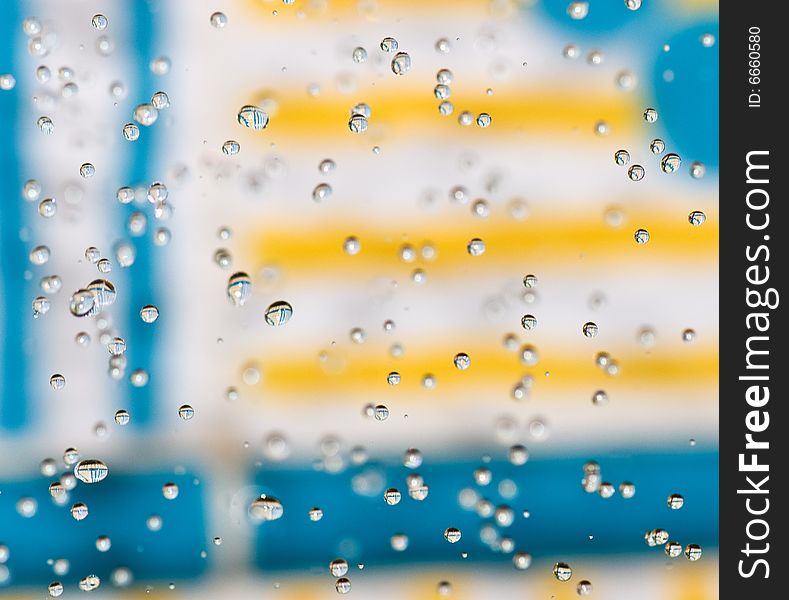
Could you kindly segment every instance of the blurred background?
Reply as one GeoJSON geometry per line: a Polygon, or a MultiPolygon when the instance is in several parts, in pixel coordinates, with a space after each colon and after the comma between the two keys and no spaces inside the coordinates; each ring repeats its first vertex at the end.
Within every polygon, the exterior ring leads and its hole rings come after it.
{"type": "Polygon", "coordinates": [[[713,0],[460,0],[232,0],[111,1],[0,3],[0,594],[24,598],[76,593],[101,581],[93,596],[331,598],[345,591],[358,598],[573,598],[585,593],[605,599],[717,599],[718,489],[718,3],[713,0]],[[95,316],[75,317],[72,294],[104,278],[116,291],[95,316]],[[89,485],[68,475],[80,459],[100,459],[110,472],[105,480],[89,485]],[[268,115],[265,129],[244,128],[238,111],[250,104],[268,115]],[[249,279],[242,305],[228,301],[228,279],[242,271],[249,279]],[[287,301],[293,314],[279,327],[266,322],[268,306],[287,301]],[[351,132],[349,117],[364,114],[367,130],[351,132]],[[654,548],[645,543],[645,532],[668,531],[654,548]],[[252,503],[263,495],[270,500],[264,521],[252,503]],[[568,582],[554,574],[556,562],[573,569],[568,582]],[[688,543],[704,550],[698,561],[685,558],[688,543]],[[388,487],[402,493],[396,506],[383,500],[388,487]],[[89,507],[87,519],[73,519],[75,502],[89,507]],[[679,542],[680,556],[668,557],[663,543],[679,542]],[[159,311],[153,323],[140,317],[147,304],[159,311]],[[680,510],[667,506],[671,493],[685,498],[680,510]],[[460,529],[462,539],[450,544],[446,528],[460,529]],[[466,370],[454,365],[461,352],[471,360],[466,370]],[[472,239],[483,240],[484,253],[468,250],[472,239]],[[629,163],[617,165],[616,151],[627,150],[629,163]],[[524,315],[536,317],[535,328],[521,326],[524,315]]]}

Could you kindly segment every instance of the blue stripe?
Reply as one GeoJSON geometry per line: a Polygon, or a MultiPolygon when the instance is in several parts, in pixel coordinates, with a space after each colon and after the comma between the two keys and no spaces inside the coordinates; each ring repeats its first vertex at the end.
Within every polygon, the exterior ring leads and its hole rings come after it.
{"type": "Polygon", "coordinates": [[[417,470],[429,487],[429,496],[422,502],[409,498],[404,478],[412,471],[391,459],[350,468],[339,474],[266,466],[254,475],[260,493],[271,494],[282,502],[285,514],[279,520],[260,524],[255,542],[255,565],[263,571],[325,569],[330,559],[340,557],[372,567],[411,563],[443,563],[459,565],[494,562],[509,565],[512,557],[493,551],[480,541],[480,527],[496,522],[459,507],[458,493],[469,486],[496,505],[506,504],[516,512],[511,527],[496,527],[500,535],[513,538],[516,551],[527,551],[536,559],[555,560],[570,556],[622,553],[635,556],[648,554],[658,567],[664,564],[663,547],[651,548],[645,544],[644,533],[657,527],[668,531],[671,539],[684,544],[697,543],[709,551],[718,547],[718,452],[697,448],[681,454],[603,451],[598,449],[588,455],[535,457],[522,467],[498,459],[484,465],[470,455],[451,462],[439,462],[426,455],[424,465],[417,470]],[[592,458],[600,464],[603,480],[617,485],[628,480],[636,485],[635,497],[623,499],[618,492],[609,500],[585,492],[580,485],[584,463],[592,458]],[[382,489],[369,498],[353,492],[353,478],[366,470],[382,477],[382,489]],[[489,486],[474,485],[473,470],[486,465],[494,475],[489,486]],[[508,477],[519,487],[515,498],[502,498],[497,489],[498,483],[508,477]],[[407,551],[399,553],[390,547],[390,536],[403,532],[410,538],[407,551]],[[387,506],[382,497],[385,487],[397,487],[403,496],[399,505],[387,506]],[[446,527],[461,528],[462,541],[450,545],[442,536],[446,527]],[[667,496],[678,492],[685,497],[685,507],[679,510],[668,509],[667,496]],[[315,505],[325,512],[321,521],[311,522],[306,514],[315,505]],[[531,511],[528,519],[522,518],[523,509],[531,511]],[[461,558],[461,552],[469,552],[468,559],[461,558]]]}
{"type": "Polygon", "coordinates": [[[27,334],[27,326],[32,320],[30,300],[26,293],[30,286],[24,281],[24,271],[26,267],[26,248],[19,236],[22,223],[23,202],[20,192],[22,184],[17,148],[20,134],[18,130],[21,78],[16,68],[17,64],[15,49],[25,47],[16,2],[1,2],[0,10],[0,73],[14,73],[17,79],[17,87],[10,91],[0,91],[0,182],[0,271],[3,298],[0,304],[0,334],[3,344],[2,357],[2,375],[0,379],[0,429],[17,432],[23,429],[28,421],[27,368],[23,343],[27,334]]]}
{"type": "Polygon", "coordinates": [[[10,586],[36,585],[44,589],[50,581],[59,580],[66,585],[72,585],[85,575],[96,574],[102,579],[102,588],[111,588],[110,575],[113,569],[122,566],[129,568],[137,582],[190,580],[205,572],[211,561],[212,546],[206,535],[204,482],[191,473],[176,475],[168,471],[143,474],[124,474],[115,472],[111,470],[106,480],[93,485],[79,484],[70,494],[70,502],[64,506],[55,506],[47,490],[49,482],[46,478],[1,483],[0,512],[3,516],[0,542],[11,550],[7,565],[11,575],[10,586]],[[15,502],[24,497],[34,498],[39,506],[34,517],[24,518],[16,511],[15,502]],[[65,558],[70,562],[70,570],[67,576],[55,576],[47,560],[65,558]],[[68,512],[73,502],[82,502],[88,505],[89,515],[82,521],[75,521],[68,512]],[[175,482],[180,490],[176,499],[164,499],[162,485],[168,482],[175,482]],[[96,537],[109,536],[113,545],[108,552],[99,552],[95,546],[96,537]],[[159,531],[150,531],[145,523],[150,515],[160,515],[163,524],[159,531]],[[206,558],[200,557],[203,550],[209,552],[206,558]]]}
{"type": "MultiPolygon", "coordinates": [[[[168,223],[153,220],[153,210],[147,210],[148,226],[145,236],[132,240],[136,250],[136,260],[130,268],[124,269],[125,283],[124,287],[128,292],[125,308],[127,319],[124,331],[128,332],[129,345],[127,353],[128,363],[127,375],[134,369],[143,368],[150,374],[150,383],[138,389],[126,384],[128,403],[133,425],[144,429],[152,425],[155,414],[156,390],[163,390],[164,367],[159,359],[159,339],[169,311],[165,295],[158,292],[161,286],[156,285],[161,270],[156,267],[159,261],[167,249],[154,247],[152,241],[154,228],[168,223]],[[139,309],[146,304],[156,304],[160,310],[160,317],[155,324],[144,324],[139,317],[139,309]]],[[[123,119],[117,123],[117,131],[120,136],[123,123],[131,121],[134,105],[149,102],[153,93],[159,90],[166,78],[154,76],[149,67],[150,60],[162,52],[157,46],[159,18],[154,18],[154,13],[162,10],[157,3],[128,0],[123,19],[130,39],[134,41],[133,58],[136,67],[134,80],[130,82],[123,119]]],[[[127,143],[125,178],[116,187],[142,185],[146,186],[156,179],[166,182],[160,168],[162,130],[164,113],[152,127],[142,127],[138,141],[127,143]]],[[[121,239],[129,240],[126,224],[130,214],[139,208],[133,204],[122,207],[121,239]]]]}

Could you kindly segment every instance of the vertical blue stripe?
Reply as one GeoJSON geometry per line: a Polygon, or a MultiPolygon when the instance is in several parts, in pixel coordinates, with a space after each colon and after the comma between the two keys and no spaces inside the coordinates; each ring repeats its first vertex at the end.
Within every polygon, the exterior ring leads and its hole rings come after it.
{"type": "MultiPolygon", "coordinates": [[[[153,232],[160,225],[166,226],[166,222],[155,221],[151,210],[147,210],[148,224],[146,235],[135,240],[136,258],[134,264],[125,271],[125,288],[128,292],[127,319],[124,329],[129,335],[128,364],[127,374],[138,368],[143,368],[151,375],[149,384],[140,388],[128,386],[128,407],[132,415],[132,423],[145,429],[152,424],[156,390],[162,390],[163,373],[158,355],[159,348],[158,339],[167,311],[158,292],[156,260],[168,250],[152,246],[153,232]],[[153,325],[143,323],[139,316],[139,309],[146,304],[156,304],[162,312],[162,317],[153,325]]],[[[162,78],[153,75],[149,67],[150,60],[162,52],[156,46],[158,21],[161,16],[159,3],[127,0],[124,19],[128,30],[129,50],[134,68],[134,79],[129,86],[129,111],[124,122],[131,121],[133,107],[139,104],[149,102],[153,93],[159,90],[162,78]]],[[[128,143],[127,161],[123,173],[125,180],[117,185],[148,185],[164,174],[159,173],[161,129],[164,125],[161,119],[151,127],[142,127],[138,141],[128,143]]],[[[122,239],[127,239],[126,223],[130,214],[139,208],[133,203],[123,208],[122,239]]],[[[118,122],[118,136],[123,124],[118,122]]]]}
{"type": "Polygon", "coordinates": [[[26,426],[28,419],[28,398],[26,386],[26,363],[23,351],[27,325],[32,319],[29,300],[25,293],[28,286],[23,278],[26,265],[25,246],[19,236],[22,220],[23,201],[20,194],[22,182],[17,147],[20,135],[18,128],[21,75],[18,71],[15,50],[23,46],[22,34],[16,2],[0,2],[0,73],[13,73],[17,79],[17,87],[9,91],[0,91],[0,249],[0,271],[3,298],[0,304],[0,334],[3,346],[0,376],[0,430],[18,431],[26,426]]]}

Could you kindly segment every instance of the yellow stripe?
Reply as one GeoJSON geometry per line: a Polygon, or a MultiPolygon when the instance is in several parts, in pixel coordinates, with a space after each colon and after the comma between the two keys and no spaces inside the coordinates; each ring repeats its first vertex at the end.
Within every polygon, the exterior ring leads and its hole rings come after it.
{"type": "Polygon", "coordinates": [[[717,15],[719,11],[719,0],[673,0],[673,4],[677,7],[671,10],[680,10],[688,12],[690,11],[695,12],[710,12],[717,15]]]}
{"type": "MultiPolygon", "coordinates": [[[[674,590],[668,595],[675,600],[713,600],[717,598],[717,579],[713,570],[709,564],[705,565],[698,563],[688,563],[684,557],[673,560],[684,561],[673,570],[674,590]]],[[[708,560],[716,560],[715,557],[708,558],[702,557],[701,561],[708,560]]]]}
{"type": "MultiPolygon", "coordinates": [[[[464,82],[460,76],[452,85],[451,101],[455,108],[454,114],[445,117],[438,113],[439,102],[432,93],[437,81],[432,77],[415,82],[411,74],[383,82],[369,73],[369,83],[361,74],[356,92],[344,96],[335,91],[331,82],[322,82],[322,92],[316,97],[309,96],[306,88],[275,89],[262,88],[248,96],[236,97],[234,111],[251,101],[267,108],[271,120],[265,132],[248,131],[240,139],[264,148],[275,142],[279,146],[330,141],[335,147],[338,142],[370,152],[371,145],[404,139],[415,134],[421,139],[440,134],[442,142],[458,138],[472,144],[487,141],[497,143],[508,139],[521,142],[529,136],[549,132],[553,135],[578,140],[598,139],[600,143],[609,138],[597,136],[593,128],[599,120],[608,123],[609,136],[627,136],[641,123],[642,103],[636,95],[615,91],[613,81],[590,90],[589,81],[575,87],[561,88],[537,82],[530,86],[493,86],[494,94],[489,97],[475,78],[464,82]],[[368,132],[362,134],[351,133],[348,128],[350,110],[358,102],[366,102],[372,109],[368,132]],[[486,130],[474,125],[465,127],[458,124],[457,118],[462,110],[471,111],[475,117],[482,111],[490,114],[493,122],[486,130]]],[[[524,77],[529,78],[528,70],[524,68],[524,77]]]]}
{"type": "Polygon", "coordinates": [[[322,403],[327,395],[353,397],[375,395],[383,399],[412,398],[419,395],[451,402],[457,397],[453,394],[485,389],[490,398],[507,398],[514,384],[526,373],[532,373],[536,382],[533,389],[535,395],[578,392],[590,395],[598,388],[608,390],[610,398],[622,398],[626,391],[642,393],[661,389],[660,403],[674,401],[694,390],[709,390],[710,396],[700,395],[700,401],[713,399],[718,373],[717,348],[709,346],[686,351],[656,350],[651,353],[619,354],[613,348],[606,348],[621,366],[619,376],[609,376],[593,363],[595,352],[604,348],[590,343],[588,350],[537,345],[541,359],[535,367],[527,367],[519,363],[517,355],[500,348],[482,347],[472,332],[464,339],[446,339],[440,348],[423,342],[410,347],[407,340],[401,340],[406,353],[399,358],[389,357],[387,346],[370,342],[356,346],[348,340],[326,350],[325,358],[320,358],[320,348],[310,355],[282,353],[281,348],[269,355],[261,355],[253,362],[263,367],[263,379],[257,390],[276,393],[285,398],[302,397],[305,403],[322,403]],[[472,363],[467,371],[458,371],[453,364],[454,353],[463,351],[470,355],[472,363]],[[425,373],[433,373],[437,380],[436,390],[422,390],[421,379],[425,373]],[[390,371],[401,372],[402,380],[399,386],[390,386],[385,379],[390,371]]]}
{"type": "MultiPolygon", "coordinates": [[[[688,223],[687,214],[678,210],[654,212],[648,208],[629,208],[627,224],[614,228],[604,224],[602,213],[557,215],[536,212],[523,222],[498,214],[482,220],[471,216],[469,207],[456,207],[452,218],[445,212],[433,215],[427,214],[409,222],[392,222],[384,228],[385,216],[365,221],[354,216],[322,206],[315,206],[315,217],[294,222],[289,217],[292,201],[272,202],[264,220],[239,234],[243,244],[256,264],[275,263],[290,275],[323,274],[333,276],[380,274],[383,268],[400,269],[406,274],[418,266],[425,268],[429,278],[448,274],[460,267],[489,270],[496,267],[537,270],[541,267],[554,264],[573,265],[609,264],[613,268],[658,262],[709,263],[717,260],[718,250],[717,210],[708,210],[706,224],[696,227],[688,223]],[[437,251],[436,259],[405,264],[399,259],[399,249],[406,242],[418,249],[425,242],[431,243],[437,251]],[[342,243],[350,234],[360,239],[361,251],[357,256],[345,256],[342,243]],[[486,242],[486,251],[481,257],[471,257],[467,251],[467,243],[476,236],[486,242]],[[650,230],[650,241],[643,245],[635,244],[633,233],[639,226],[650,230]]],[[[304,198],[296,201],[309,206],[314,201],[304,198]]],[[[643,205],[658,206],[660,201],[644,201],[643,205]]],[[[493,206],[492,211],[503,212],[502,208],[493,206]]]]}
{"type": "Polygon", "coordinates": [[[451,14],[454,19],[461,15],[469,18],[486,16],[505,17],[514,15],[522,4],[516,0],[499,0],[495,2],[482,2],[478,0],[454,0],[450,3],[441,1],[397,0],[297,0],[291,5],[286,5],[280,0],[249,0],[247,4],[249,12],[261,20],[268,23],[288,22],[321,21],[341,19],[346,23],[355,16],[364,21],[376,21],[384,16],[438,13],[444,16],[451,14]]]}

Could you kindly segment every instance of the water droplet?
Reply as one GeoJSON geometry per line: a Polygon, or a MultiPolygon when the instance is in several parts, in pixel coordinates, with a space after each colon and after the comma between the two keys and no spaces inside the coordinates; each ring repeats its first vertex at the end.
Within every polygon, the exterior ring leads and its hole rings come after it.
{"type": "Polygon", "coordinates": [[[638,82],[638,80],[635,74],[628,70],[624,70],[616,73],[616,84],[618,88],[624,91],[628,91],[634,89],[638,82]]]}
{"type": "Polygon", "coordinates": [[[266,521],[273,521],[281,518],[284,513],[284,508],[280,501],[274,497],[262,494],[252,502],[248,511],[251,518],[254,522],[259,523],[266,521]]]}
{"type": "Polygon", "coordinates": [[[378,405],[374,407],[374,416],[376,420],[381,421],[386,420],[389,416],[390,412],[388,408],[384,405],[378,405]]]}
{"type": "Polygon", "coordinates": [[[669,508],[673,510],[677,510],[681,509],[684,505],[684,497],[679,494],[670,494],[667,499],[667,504],[669,508]]]}
{"type": "Polygon", "coordinates": [[[703,224],[706,220],[706,215],[701,211],[692,211],[688,216],[688,220],[691,225],[698,226],[703,224]]]}
{"type": "Polygon", "coordinates": [[[651,141],[650,145],[650,149],[653,154],[658,155],[662,154],[665,150],[665,143],[661,138],[656,138],[651,141]]]}
{"type": "Polygon", "coordinates": [[[601,482],[599,486],[597,491],[599,496],[605,499],[611,498],[615,494],[615,489],[613,485],[609,482],[601,482]]]}
{"type": "Polygon", "coordinates": [[[482,112],[478,115],[476,119],[476,124],[481,128],[486,128],[490,125],[492,120],[490,114],[482,112]]]}
{"type": "Polygon", "coordinates": [[[119,425],[124,426],[128,424],[130,420],[130,414],[125,409],[120,409],[115,412],[114,418],[115,422],[119,425]]]}
{"type": "Polygon", "coordinates": [[[84,178],[89,178],[94,176],[95,172],[95,166],[91,163],[83,163],[80,167],[79,171],[80,175],[84,178]]]}
{"type": "Polygon", "coordinates": [[[626,166],[630,161],[630,155],[628,151],[623,149],[619,149],[614,154],[614,159],[616,164],[620,166],[626,166]]]}
{"type": "Polygon", "coordinates": [[[508,458],[511,464],[518,466],[522,466],[524,464],[528,461],[529,455],[528,451],[525,446],[521,445],[514,445],[509,448],[508,453],[508,458]]]}
{"type": "Polygon", "coordinates": [[[360,249],[360,244],[359,239],[353,236],[350,236],[344,240],[343,245],[343,249],[344,253],[350,256],[353,256],[359,253],[360,249]]]}
{"type": "Polygon", "coordinates": [[[572,60],[577,59],[580,55],[580,50],[577,45],[573,44],[568,44],[563,48],[562,53],[564,58],[572,60]]]}
{"type": "Polygon", "coordinates": [[[106,16],[102,14],[95,14],[91,20],[91,25],[96,29],[100,31],[105,29],[108,25],[108,20],[106,16]]]}
{"type": "Polygon", "coordinates": [[[367,52],[365,48],[361,47],[355,47],[352,52],[352,58],[355,63],[359,64],[365,62],[367,58],[367,52]]]}
{"type": "Polygon", "coordinates": [[[478,238],[474,238],[468,242],[467,247],[467,252],[472,256],[479,256],[483,254],[486,250],[486,246],[484,241],[478,238]]]}
{"type": "Polygon", "coordinates": [[[51,376],[49,380],[50,385],[55,391],[61,390],[65,387],[66,383],[65,377],[61,374],[57,373],[51,376]]]}
{"type": "Polygon", "coordinates": [[[447,596],[451,594],[452,590],[452,586],[451,582],[447,581],[440,581],[437,586],[437,591],[438,595],[443,596],[447,596]]]}
{"type": "Polygon", "coordinates": [[[33,317],[38,318],[46,314],[50,310],[51,306],[51,302],[46,297],[41,296],[34,298],[31,304],[32,306],[33,317]]]}
{"type": "Polygon", "coordinates": [[[685,549],[685,555],[687,559],[694,562],[700,559],[702,555],[702,549],[699,545],[695,544],[688,544],[685,549]]]}
{"type": "Polygon", "coordinates": [[[173,500],[177,498],[179,494],[179,487],[174,482],[168,482],[162,485],[162,494],[165,499],[169,500],[173,500]]]}
{"type": "Polygon", "coordinates": [[[363,133],[367,131],[368,127],[368,119],[364,115],[358,114],[352,114],[348,122],[348,126],[351,132],[356,133],[363,133]]]}
{"type": "Polygon", "coordinates": [[[54,217],[57,212],[57,201],[53,198],[44,198],[39,204],[38,208],[38,212],[41,217],[46,218],[50,218],[54,217]]]}
{"type": "Polygon", "coordinates": [[[57,581],[52,581],[48,586],[48,592],[51,597],[58,597],[62,595],[64,588],[61,582],[57,581]]]}
{"type": "Polygon", "coordinates": [[[240,145],[237,141],[233,140],[228,140],[223,143],[222,147],[222,151],[225,155],[232,156],[237,154],[240,150],[240,145]]]}
{"type": "Polygon", "coordinates": [[[234,306],[243,306],[251,296],[251,292],[252,282],[248,275],[244,272],[238,272],[229,277],[227,288],[227,297],[234,306]]]}
{"type": "Polygon", "coordinates": [[[450,543],[454,544],[461,540],[462,534],[460,530],[456,528],[452,527],[445,528],[444,535],[445,539],[450,543]]]}
{"type": "Polygon", "coordinates": [[[106,478],[108,474],[108,467],[101,461],[93,459],[88,459],[80,461],[74,468],[73,471],[76,478],[85,483],[90,484],[99,482],[106,478]]]}
{"type": "Polygon", "coordinates": [[[672,153],[667,153],[661,160],[661,170],[665,173],[670,174],[676,172],[680,168],[681,164],[681,159],[678,154],[672,153]]]}
{"type": "Polygon", "coordinates": [[[79,521],[83,520],[87,517],[89,513],[88,506],[83,503],[79,502],[72,505],[70,511],[71,515],[73,519],[79,521]]]}
{"type": "Polygon", "coordinates": [[[642,245],[647,243],[650,239],[650,235],[648,231],[644,229],[637,229],[634,234],[634,238],[637,244],[642,245]]]}
{"type": "Polygon", "coordinates": [[[8,73],[0,75],[0,90],[6,91],[10,91],[15,87],[16,83],[16,78],[11,74],[8,73]]]}
{"type": "Polygon", "coordinates": [[[524,570],[528,569],[532,562],[532,558],[530,554],[525,552],[518,552],[513,555],[512,562],[516,569],[520,570],[524,570]]]}
{"type": "Polygon", "coordinates": [[[625,499],[630,499],[635,495],[636,489],[635,485],[632,482],[625,481],[620,484],[619,489],[620,495],[625,499]]]}
{"type": "Polygon", "coordinates": [[[91,574],[79,580],[79,586],[81,590],[87,592],[95,590],[99,587],[101,582],[99,577],[95,574],[91,574]]]}
{"type": "Polygon", "coordinates": [[[158,308],[154,305],[149,304],[142,307],[139,313],[142,321],[149,324],[155,322],[159,316],[159,312],[158,308]]]}
{"type": "Polygon", "coordinates": [[[434,47],[436,51],[442,54],[448,54],[451,50],[451,45],[450,41],[446,38],[439,38],[435,43],[434,47]]]}
{"type": "Polygon", "coordinates": [[[398,52],[391,61],[391,71],[397,75],[403,75],[411,69],[411,59],[410,55],[404,52],[398,52]]]}
{"type": "Polygon", "coordinates": [[[582,326],[582,331],[585,337],[590,338],[594,338],[598,333],[598,326],[593,322],[587,322],[582,326]]]}
{"type": "Polygon", "coordinates": [[[233,261],[232,256],[228,250],[224,248],[220,248],[215,251],[214,256],[214,261],[220,268],[225,269],[229,269],[232,265],[233,261]]]}
{"type": "Polygon", "coordinates": [[[584,1],[574,1],[569,4],[567,9],[567,13],[570,18],[574,20],[581,20],[587,17],[589,9],[589,3],[584,1]]]}
{"type": "Polygon", "coordinates": [[[218,29],[222,29],[226,26],[228,21],[227,16],[223,13],[218,11],[210,14],[210,23],[214,28],[218,29]]]}
{"type": "Polygon", "coordinates": [[[151,100],[151,104],[155,110],[160,110],[165,109],[170,107],[170,103],[169,96],[165,92],[161,91],[157,91],[152,95],[151,100]]]}
{"type": "Polygon", "coordinates": [[[34,36],[40,34],[42,30],[42,26],[40,20],[36,17],[28,17],[23,20],[22,25],[23,32],[29,37],[34,36]]]}
{"type": "Polygon", "coordinates": [[[97,313],[98,311],[94,310],[97,303],[96,294],[90,290],[84,289],[80,289],[73,293],[70,300],[70,308],[71,314],[77,317],[83,317],[97,313]]]}
{"type": "MultiPolygon", "coordinates": [[[[94,296],[94,301],[89,314],[92,316],[99,313],[102,309],[114,303],[116,298],[116,291],[114,286],[109,280],[103,279],[97,279],[89,283],[85,291],[94,296]]],[[[71,298],[73,303],[74,297],[71,298]]],[[[71,314],[74,314],[73,309],[71,314]]]]}
{"type": "MultiPolygon", "coordinates": [[[[587,580],[582,580],[577,584],[576,591],[579,596],[587,596],[591,595],[592,591],[592,584],[587,580]]],[[[640,5],[640,0],[626,0],[626,2],[634,2],[638,1],[640,5]]]]}
{"type": "Polygon", "coordinates": [[[442,84],[437,84],[434,88],[434,95],[437,99],[441,100],[445,100],[449,98],[451,94],[451,90],[449,86],[442,84]]]}
{"type": "Polygon", "coordinates": [[[469,355],[465,353],[459,353],[454,356],[453,362],[455,366],[458,370],[465,370],[470,367],[471,361],[469,355]]]}
{"type": "Polygon", "coordinates": [[[696,340],[696,334],[695,330],[691,329],[685,329],[682,333],[682,338],[683,342],[690,343],[696,340]]]}
{"type": "Polygon", "coordinates": [[[103,535],[96,538],[95,545],[96,549],[100,552],[108,552],[111,548],[111,538],[103,535]]]}
{"type": "Polygon", "coordinates": [[[180,406],[178,410],[178,414],[181,419],[186,421],[191,420],[194,416],[194,410],[192,406],[188,404],[185,404],[180,406]]]}
{"type": "Polygon", "coordinates": [[[402,497],[401,493],[398,489],[394,488],[389,488],[384,491],[384,497],[385,503],[392,506],[400,503],[402,497]]]}
{"type": "Polygon", "coordinates": [[[572,576],[572,570],[568,564],[561,562],[556,562],[553,568],[553,572],[556,579],[563,582],[568,581],[572,576]]]}
{"type": "Polygon", "coordinates": [[[151,61],[149,65],[150,71],[154,74],[158,76],[162,76],[167,74],[171,67],[171,62],[169,58],[165,56],[160,56],[155,58],[151,61]]]}
{"type": "Polygon", "coordinates": [[[15,506],[17,513],[24,518],[32,518],[37,512],[38,505],[36,499],[29,497],[23,497],[18,500],[15,506]]]}
{"type": "Polygon", "coordinates": [[[668,557],[673,558],[679,557],[682,553],[683,549],[681,544],[675,541],[670,541],[665,544],[664,551],[668,557]]]}
{"type": "Polygon", "coordinates": [[[395,52],[399,49],[399,45],[396,39],[392,37],[386,37],[381,41],[380,46],[381,50],[388,53],[395,52]]]}
{"type": "Polygon", "coordinates": [[[690,164],[690,173],[692,178],[696,179],[700,179],[704,177],[705,173],[705,167],[702,162],[695,161],[690,164]]]}
{"type": "Polygon", "coordinates": [[[645,534],[645,541],[648,546],[652,547],[665,544],[668,540],[669,536],[668,532],[662,529],[653,529],[645,534]]]}
{"type": "Polygon", "coordinates": [[[592,403],[596,406],[607,404],[609,399],[607,393],[602,390],[597,390],[592,396],[592,403]]]}
{"type": "Polygon", "coordinates": [[[292,306],[287,301],[278,301],[271,304],[268,308],[265,314],[265,320],[268,325],[275,326],[281,326],[288,322],[292,316],[293,312],[292,306]]]}
{"type": "Polygon", "coordinates": [[[534,330],[537,326],[537,321],[536,317],[530,314],[527,314],[522,317],[521,322],[523,329],[528,330],[534,330]]]}
{"type": "Polygon", "coordinates": [[[462,126],[470,126],[474,121],[473,115],[469,111],[464,111],[459,114],[458,119],[458,123],[462,126]]]}
{"type": "Polygon", "coordinates": [[[603,63],[604,57],[603,53],[599,50],[591,50],[587,56],[587,63],[593,66],[597,66],[603,63]]]}
{"type": "Polygon", "coordinates": [[[36,180],[32,179],[26,181],[23,186],[22,193],[24,199],[29,202],[33,202],[39,199],[40,195],[42,191],[42,185],[36,180]]]}
{"type": "Polygon", "coordinates": [[[54,125],[50,117],[46,116],[42,116],[37,120],[37,124],[39,128],[44,134],[51,135],[54,131],[54,125]]]}
{"type": "Polygon", "coordinates": [[[402,533],[395,533],[390,538],[390,544],[392,548],[396,551],[401,552],[406,550],[408,546],[409,542],[408,536],[402,533]]]}
{"type": "Polygon", "coordinates": [[[267,127],[269,120],[268,114],[258,107],[251,105],[244,105],[239,111],[237,117],[238,123],[248,128],[259,130],[265,129],[267,127]]]}
{"type": "Polygon", "coordinates": [[[62,287],[62,282],[61,278],[57,275],[50,275],[41,278],[40,282],[40,286],[42,290],[47,294],[54,294],[60,291],[62,287]]]}
{"type": "Polygon", "coordinates": [[[710,33],[704,33],[700,38],[701,44],[706,48],[712,47],[715,43],[715,36],[710,33]]]}
{"type": "Polygon", "coordinates": [[[332,196],[333,190],[329,184],[325,183],[320,183],[313,189],[312,194],[312,198],[314,202],[319,202],[326,200],[332,196]]]}
{"type": "Polygon", "coordinates": [[[108,342],[107,346],[109,353],[114,356],[122,355],[126,350],[126,344],[124,339],[119,337],[114,337],[108,342]]]}
{"type": "Polygon", "coordinates": [[[473,471],[473,476],[476,483],[481,486],[485,486],[489,485],[492,481],[492,474],[491,470],[485,467],[479,467],[473,471]]]}
{"type": "Polygon", "coordinates": [[[439,104],[438,108],[439,112],[442,116],[448,116],[452,114],[454,110],[454,105],[449,101],[444,101],[439,104]]]}
{"type": "Polygon", "coordinates": [[[136,369],[131,372],[129,377],[129,381],[133,387],[142,387],[146,386],[149,380],[149,375],[145,369],[136,369]]]}
{"type": "Polygon", "coordinates": [[[335,587],[336,591],[340,594],[346,594],[350,592],[351,588],[351,584],[350,579],[343,577],[337,579],[335,583],[335,587]]]}
{"type": "Polygon", "coordinates": [[[448,85],[452,83],[454,76],[451,70],[444,68],[437,71],[436,78],[438,84],[448,85]]]}
{"type": "Polygon", "coordinates": [[[596,135],[600,136],[604,136],[608,134],[609,128],[607,122],[603,121],[597,121],[594,126],[594,131],[596,135]]]}
{"type": "Polygon", "coordinates": [[[391,371],[387,376],[387,383],[394,386],[399,384],[401,380],[401,374],[395,371],[391,371]]]}
{"type": "Polygon", "coordinates": [[[645,174],[645,170],[640,164],[635,164],[628,168],[628,177],[633,181],[639,181],[643,179],[645,174]]]}
{"type": "Polygon", "coordinates": [[[132,123],[126,123],[123,127],[122,132],[124,138],[128,141],[135,141],[139,138],[140,132],[139,128],[136,124],[132,123]]]}

